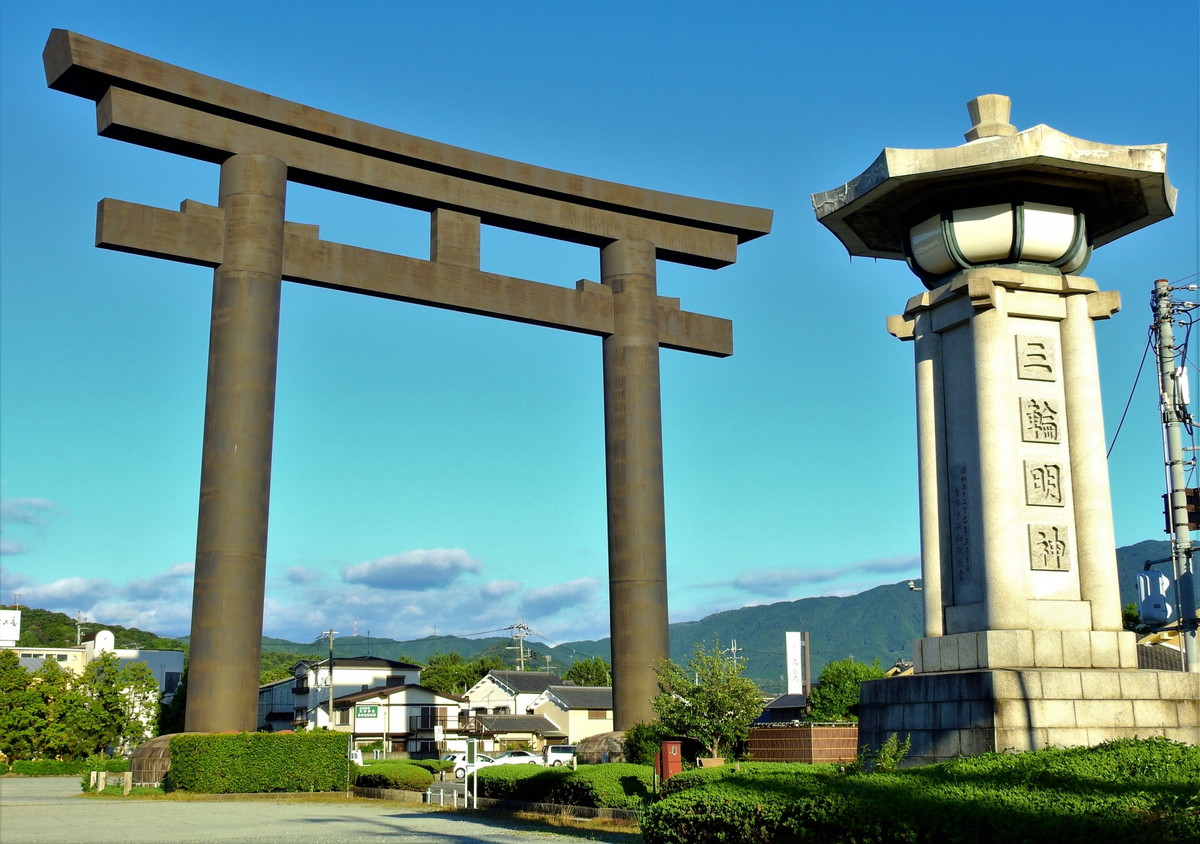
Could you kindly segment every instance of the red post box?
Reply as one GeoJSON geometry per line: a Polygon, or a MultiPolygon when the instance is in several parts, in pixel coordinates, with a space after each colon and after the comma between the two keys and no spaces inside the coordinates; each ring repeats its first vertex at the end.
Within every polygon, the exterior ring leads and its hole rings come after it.
{"type": "Polygon", "coordinates": [[[682,766],[681,741],[663,741],[660,751],[655,757],[655,771],[660,780],[664,781],[672,776],[681,772],[682,766]]]}

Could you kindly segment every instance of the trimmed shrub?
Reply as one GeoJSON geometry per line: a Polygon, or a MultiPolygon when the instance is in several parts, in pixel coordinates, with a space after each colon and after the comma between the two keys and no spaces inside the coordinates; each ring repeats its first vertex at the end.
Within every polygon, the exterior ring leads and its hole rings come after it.
{"type": "Polygon", "coordinates": [[[660,796],[665,797],[693,788],[722,780],[733,776],[746,781],[761,781],[761,787],[770,788],[773,782],[790,783],[797,780],[806,780],[810,778],[827,779],[836,775],[838,769],[835,765],[821,764],[816,765],[792,762],[745,762],[709,768],[692,769],[676,775],[665,781],[660,788],[660,796]]]}
{"type": "Polygon", "coordinates": [[[203,793],[252,793],[334,791],[347,789],[349,782],[351,764],[347,758],[347,736],[335,732],[316,731],[295,733],[179,734],[170,739],[171,766],[164,784],[164,790],[182,790],[203,793]]]}
{"type": "Polygon", "coordinates": [[[1054,841],[1058,844],[1094,844],[1140,840],[1169,842],[1200,840],[1200,749],[1162,739],[1112,741],[1093,748],[1051,749],[1022,754],[991,754],[889,773],[858,773],[836,776],[812,766],[797,766],[793,774],[749,769],[703,780],[691,778],[693,784],[648,809],[641,825],[646,844],[665,844],[736,840],[751,842],[992,842],[996,843],[1054,841]]]}
{"type": "Polygon", "coordinates": [[[653,778],[653,769],[647,766],[624,763],[608,763],[597,765],[587,765],[570,772],[549,795],[548,802],[570,805],[638,810],[643,808],[651,799],[653,778]]]}
{"type": "Polygon", "coordinates": [[[124,772],[129,771],[129,760],[122,757],[91,757],[70,761],[48,760],[17,760],[12,763],[10,772],[24,776],[69,776],[86,775],[91,771],[124,772]]]}
{"type": "Polygon", "coordinates": [[[407,760],[407,763],[424,769],[432,773],[436,774],[442,771],[450,770],[454,767],[454,763],[447,760],[433,759],[431,760],[423,759],[421,760],[407,760]]]}
{"type": "Polygon", "coordinates": [[[354,785],[371,788],[383,788],[422,792],[428,789],[433,781],[433,774],[423,766],[399,761],[391,761],[373,765],[367,770],[360,769],[354,785]]]}
{"type": "Polygon", "coordinates": [[[547,768],[527,765],[498,765],[479,769],[479,788],[481,796],[496,799],[536,803],[556,802],[550,798],[562,782],[573,773],[570,768],[562,767],[547,768]]]}
{"type": "Polygon", "coordinates": [[[564,767],[550,768],[523,765],[485,767],[478,772],[480,796],[525,802],[558,804],[600,808],[641,809],[651,799],[652,769],[646,766],[623,763],[606,764],[582,766],[576,770],[564,767]]]}

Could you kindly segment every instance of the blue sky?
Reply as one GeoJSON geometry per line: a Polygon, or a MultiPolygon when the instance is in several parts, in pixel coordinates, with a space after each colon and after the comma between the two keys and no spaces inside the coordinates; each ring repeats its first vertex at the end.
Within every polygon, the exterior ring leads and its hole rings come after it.
{"type": "MultiPolygon", "coordinates": [[[[52,27],[65,28],[231,82],[422,137],[587,176],[775,210],[773,233],[741,247],[737,264],[715,272],[659,262],[660,294],[681,297],[683,308],[734,320],[735,355],[725,360],[664,350],[662,377],[671,620],[689,620],[749,604],[854,592],[919,573],[912,349],[886,334],[883,321],[922,287],[901,263],[850,258],[813,216],[808,197],[859,175],[884,147],[948,147],[964,142],[967,100],[985,92],[1010,95],[1018,130],[1044,123],[1073,136],[1110,144],[1169,143],[1168,172],[1180,195],[1176,217],[1099,249],[1084,273],[1122,294],[1123,312],[1098,326],[1107,431],[1115,431],[1145,347],[1152,280],[1194,281],[1199,264],[1197,228],[1197,11],[1194,2],[921,3],[407,3],[3,3],[0,9],[0,433],[1,603],[19,602],[174,635],[188,632],[211,281],[209,270],[93,248],[95,203],[105,196],[173,209],[185,198],[216,204],[216,167],[96,136],[93,104],[46,88],[39,54],[52,27]]],[[[397,638],[494,630],[519,619],[555,642],[608,635],[600,340],[592,337],[287,284],[282,313],[265,633],[308,642],[323,628],[397,638]]],[[[1110,461],[1118,544],[1162,537],[1162,461],[1153,373],[1145,372],[1110,461]]],[[[288,219],[321,225],[322,238],[427,258],[426,215],[289,185],[288,219]]],[[[488,229],[483,238],[483,269],[562,285],[599,277],[597,251],[488,229]]]]}

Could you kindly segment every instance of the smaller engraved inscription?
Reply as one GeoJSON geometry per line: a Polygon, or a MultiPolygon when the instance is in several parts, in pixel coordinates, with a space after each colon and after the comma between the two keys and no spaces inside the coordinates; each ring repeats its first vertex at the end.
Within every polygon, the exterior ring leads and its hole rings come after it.
{"type": "Polygon", "coordinates": [[[1062,482],[1062,468],[1060,464],[1040,461],[1024,461],[1026,504],[1038,506],[1064,506],[1062,482]]]}
{"type": "Polygon", "coordinates": [[[1023,397],[1020,400],[1022,439],[1026,442],[1060,443],[1060,408],[1058,400],[1023,397]]]}
{"type": "Polygon", "coordinates": [[[1054,338],[1025,335],[1016,335],[1017,370],[1018,378],[1027,380],[1056,381],[1058,377],[1058,363],[1054,338]]]}
{"type": "Polygon", "coordinates": [[[1070,571],[1068,536],[1068,526],[1062,525],[1030,524],[1029,529],[1030,559],[1032,570],[1047,571],[1070,571]]]}
{"type": "Polygon", "coordinates": [[[951,561],[957,580],[964,580],[970,572],[970,517],[966,467],[961,465],[951,466],[950,528],[951,544],[951,561]]]}

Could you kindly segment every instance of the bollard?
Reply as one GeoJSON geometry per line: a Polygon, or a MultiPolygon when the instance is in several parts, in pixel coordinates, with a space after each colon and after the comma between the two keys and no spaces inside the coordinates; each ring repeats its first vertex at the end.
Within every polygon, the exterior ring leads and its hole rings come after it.
{"type": "Polygon", "coordinates": [[[130,794],[132,786],[132,772],[124,772],[122,776],[122,792],[124,796],[128,796],[130,794]]]}

